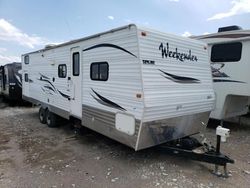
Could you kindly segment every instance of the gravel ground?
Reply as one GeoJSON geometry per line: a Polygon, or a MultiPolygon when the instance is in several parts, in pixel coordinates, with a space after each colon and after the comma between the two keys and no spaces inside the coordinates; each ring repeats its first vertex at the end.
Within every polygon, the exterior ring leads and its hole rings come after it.
{"type": "MultiPolygon", "coordinates": [[[[153,148],[136,152],[129,148],[99,134],[89,130],[80,135],[75,135],[70,126],[66,122],[58,128],[49,128],[45,125],[41,124],[38,119],[38,108],[24,107],[9,107],[2,103],[0,105],[0,187],[3,188],[21,187],[19,188],[34,187],[109,187],[199,187],[223,187],[227,188],[232,187],[249,187],[250,181],[250,126],[238,125],[236,124],[228,125],[231,130],[231,136],[226,144],[222,143],[222,152],[228,155],[235,160],[235,164],[227,165],[232,177],[226,178],[214,176],[211,172],[214,167],[213,165],[171,156],[169,156],[153,148]]],[[[207,129],[205,135],[215,143],[215,125],[207,129]]]]}

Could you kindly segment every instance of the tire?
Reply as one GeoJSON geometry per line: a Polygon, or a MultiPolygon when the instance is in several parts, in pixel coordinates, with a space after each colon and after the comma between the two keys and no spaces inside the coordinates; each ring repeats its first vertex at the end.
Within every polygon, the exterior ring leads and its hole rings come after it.
{"type": "Polygon", "coordinates": [[[48,127],[52,128],[57,127],[57,122],[58,124],[57,119],[57,115],[53,113],[48,110],[46,112],[46,122],[48,126],[48,127]]]}
{"type": "Polygon", "coordinates": [[[45,124],[46,122],[46,110],[44,108],[40,107],[39,112],[39,119],[42,124],[45,124]]]}

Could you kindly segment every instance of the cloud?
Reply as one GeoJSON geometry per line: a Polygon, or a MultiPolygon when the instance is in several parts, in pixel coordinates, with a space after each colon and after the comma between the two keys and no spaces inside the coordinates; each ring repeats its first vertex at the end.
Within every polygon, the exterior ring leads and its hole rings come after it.
{"type": "Polygon", "coordinates": [[[192,34],[188,31],[186,31],[180,36],[186,37],[190,37],[191,35],[192,34]]]}
{"type": "Polygon", "coordinates": [[[207,21],[223,19],[224,18],[230,17],[236,15],[247,13],[250,13],[250,4],[249,0],[233,0],[232,2],[231,0],[231,3],[233,6],[231,9],[226,12],[222,13],[218,13],[211,17],[207,19],[207,21]]]}
{"type": "Polygon", "coordinates": [[[3,65],[8,63],[17,62],[21,62],[21,58],[17,56],[7,56],[0,54],[0,65],[3,65]]]}
{"type": "Polygon", "coordinates": [[[113,20],[114,20],[114,17],[112,16],[108,16],[108,19],[113,20]]]}
{"type": "Polygon", "coordinates": [[[179,0],[168,0],[171,2],[179,2],[179,0]]]}
{"type": "Polygon", "coordinates": [[[20,45],[30,48],[35,48],[35,46],[46,45],[44,44],[49,43],[48,40],[37,36],[30,36],[19,29],[4,19],[0,19],[0,41],[15,42],[19,44],[20,45]]]}
{"type": "Polygon", "coordinates": [[[207,35],[211,33],[208,32],[204,32],[203,35],[207,35]]]}
{"type": "Polygon", "coordinates": [[[6,52],[8,50],[5,48],[0,47],[0,53],[6,52]]]}

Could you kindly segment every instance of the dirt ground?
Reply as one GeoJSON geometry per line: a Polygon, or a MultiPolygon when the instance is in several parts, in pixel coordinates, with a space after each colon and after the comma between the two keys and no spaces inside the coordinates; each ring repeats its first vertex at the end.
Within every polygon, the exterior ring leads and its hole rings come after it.
{"type": "MultiPolygon", "coordinates": [[[[19,188],[34,187],[103,187],[101,188],[110,187],[172,187],[226,187],[249,187],[250,181],[250,126],[229,125],[231,132],[231,136],[226,144],[222,144],[222,152],[228,155],[235,160],[235,164],[227,165],[232,177],[226,178],[218,177],[210,173],[214,167],[213,165],[171,156],[165,154],[153,148],[136,152],[125,146],[92,131],[87,131],[82,135],[75,135],[71,127],[66,122],[58,128],[49,128],[45,125],[41,124],[38,119],[38,108],[34,107],[9,107],[2,103],[0,106],[0,187],[3,188],[21,187],[19,188]]],[[[215,143],[215,126],[206,130],[206,136],[215,143]]]]}

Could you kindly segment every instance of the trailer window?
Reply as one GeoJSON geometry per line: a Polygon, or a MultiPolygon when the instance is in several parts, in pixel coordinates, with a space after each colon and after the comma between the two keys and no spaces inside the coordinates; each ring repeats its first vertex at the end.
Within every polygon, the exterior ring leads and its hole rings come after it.
{"type": "Polygon", "coordinates": [[[232,43],[216,44],[212,46],[211,59],[212,62],[235,62],[240,60],[241,59],[242,47],[242,43],[240,42],[236,42],[232,43]]]}
{"type": "Polygon", "coordinates": [[[90,74],[91,80],[103,81],[107,81],[108,80],[109,72],[109,66],[107,62],[94,62],[96,63],[92,63],[90,69],[90,74]]]}
{"type": "Polygon", "coordinates": [[[25,72],[24,77],[25,82],[28,82],[28,74],[26,73],[25,72]]]}
{"type": "Polygon", "coordinates": [[[24,57],[24,62],[25,64],[29,64],[29,57],[30,56],[26,55],[24,57]]]}
{"type": "Polygon", "coordinates": [[[79,76],[80,72],[80,57],[79,52],[75,52],[77,53],[73,53],[73,76],[79,76]]]}
{"type": "Polygon", "coordinates": [[[58,65],[58,77],[61,78],[66,78],[67,74],[67,68],[66,64],[62,64],[58,65]]]}

